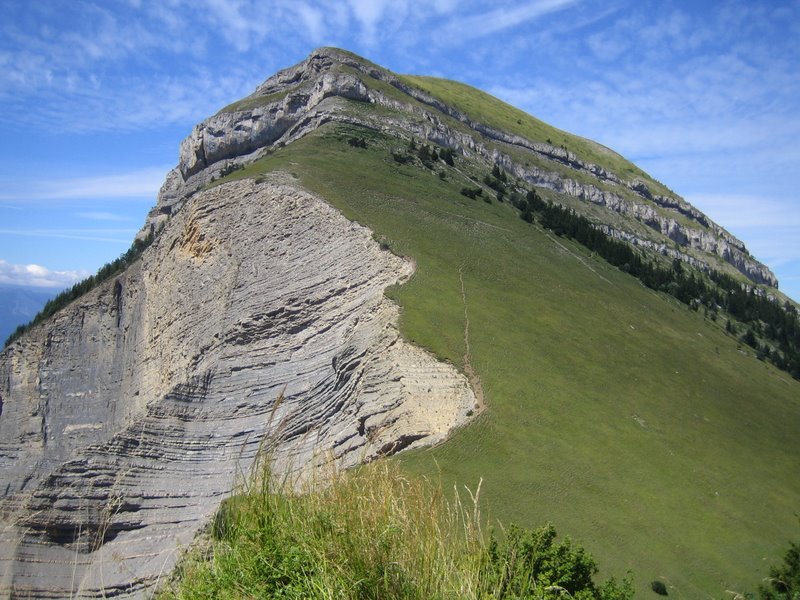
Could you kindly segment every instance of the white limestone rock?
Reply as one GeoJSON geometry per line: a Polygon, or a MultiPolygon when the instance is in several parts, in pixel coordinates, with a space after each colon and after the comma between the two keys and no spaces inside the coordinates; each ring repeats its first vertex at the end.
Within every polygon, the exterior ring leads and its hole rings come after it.
{"type": "Polygon", "coordinates": [[[382,295],[387,286],[406,279],[413,271],[410,263],[380,248],[367,229],[349,221],[323,201],[297,188],[284,177],[282,182],[232,182],[191,196],[135,265],[59,312],[52,322],[37,326],[0,355],[0,479],[3,483],[0,595],[7,597],[142,597],[171,569],[184,546],[189,543],[237,482],[237,473],[247,473],[264,439],[272,440],[278,470],[300,469],[319,461],[335,460],[342,468],[410,447],[438,442],[465,421],[476,400],[464,376],[401,338],[396,328],[398,308],[382,295]]]}

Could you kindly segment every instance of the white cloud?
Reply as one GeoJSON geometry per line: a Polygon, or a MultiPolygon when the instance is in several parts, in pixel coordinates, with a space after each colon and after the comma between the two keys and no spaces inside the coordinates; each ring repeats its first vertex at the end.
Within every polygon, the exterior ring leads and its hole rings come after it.
{"type": "MultiPolygon", "coordinates": [[[[272,7],[255,3],[248,3],[242,0],[205,0],[206,9],[210,12],[213,18],[211,20],[226,39],[231,44],[240,52],[245,52],[265,38],[269,30],[268,24],[275,22],[274,15],[270,15],[272,7]]],[[[194,9],[200,9],[202,14],[202,7],[198,6],[194,9]]]]}
{"type": "Polygon", "coordinates": [[[550,13],[564,9],[575,3],[579,0],[536,0],[519,6],[510,7],[506,6],[455,20],[446,25],[443,32],[445,36],[457,41],[485,36],[513,27],[517,26],[550,13]]]}
{"type": "Polygon", "coordinates": [[[27,181],[5,181],[3,187],[6,191],[0,195],[0,200],[48,200],[71,199],[99,199],[142,198],[153,202],[169,168],[155,167],[126,173],[77,178],[27,181]]]}
{"type": "Polygon", "coordinates": [[[306,28],[308,38],[316,45],[322,42],[326,35],[326,29],[323,14],[321,11],[307,4],[299,2],[293,7],[299,16],[306,28]]]}
{"type": "Polygon", "coordinates": [[[131,221],[130,217],[125,216],[108,212],[98,211],[90,211],[88,212],[84,212],[76,213],[79,217],[93,221],[110,221],[114,222],[127,221],[131,221]]]}
{"type": "Polygon", "coordinates": [[[716,221],[732,228],[753,228],[757,227],[778,228],[793,228],[798,230],[798,237],[800,241],[800,213],[793,209],[793,202],[783,202],[773,198],[748,195],[720,194],[691,194],[686,197],[692,204],[707,214],[716,221]]]}
{"type": "Polygon", "coordinates": [[[68,271],[58,271],[34,264],[20,265],[8,263],[7,261],[0,259],[0,284],[41,287],[63,288],[68,287],[90,275],[87,271],[78,270],[68,271]]]}
{"type": "Polygon", "coordinates": [[[0,229],[0,235],[9,236],[13,236],[32,237],[50,239],[64,239],[99,242],[129,245],[137,229],[23,229],[0,229]]]}
{"type": "Polygon", "coordinates": [[[407,2],[403,0],[347,0],[353,15],[360,25],[362,33],[362,42],[369,47],[373,46],[378,39],[379,23],[387,31],[395,30],[398,24],[405,22],[407,10],[407,2]],[[395,21],[389,26],[382,22],[388,19],[395,21]]]}

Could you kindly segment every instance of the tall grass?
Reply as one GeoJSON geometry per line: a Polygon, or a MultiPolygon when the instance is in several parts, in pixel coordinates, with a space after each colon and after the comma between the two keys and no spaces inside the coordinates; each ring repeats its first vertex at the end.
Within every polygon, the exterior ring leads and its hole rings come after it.
{"type": "Polygon", "coordinates": [[[207,545],[187,557],[178,568],[176,579],[161,592],[161,599],[212,598],[425,599],[552,598],[565,597],[609,599],[626,599],[632,596],[630,584],[609,582],[598,588],[590,578],[597,572],[593,561],[581,548],[568,542],[557,543],[551,526],[532,533],[512,527],[505,542],[499,543],[491,534],[484,536],[485,525],[478,509],[479,490],[463,494],[466,504],[455,490],[449,498],[440,485],[423,478],[407,476],[395,462],[379,461],[349,472],[332,474],[323,480],[311,482],[299,493],[290,480],[277,481],[266,469],[244,491],[223,504],[214,523],[207,545]]]}
{"type": "Polygon", "coordinates": [[[400,473],[396,465],[382,460],[348,473],[334,473],[327,482],[313,481],[300,493],[286,480],[278,482],[267,473],[257,478],[247,490],[224,503],[211,530],[210,555],[200,551],[186,559],[179,569],[180,582],[164,591],[163,598],[257,597],[262,598],[477,598],[482,543],[477,517],[464,508],[457,497],[449,502],[440,488],[420,478],[410,478],[400,473]]]}

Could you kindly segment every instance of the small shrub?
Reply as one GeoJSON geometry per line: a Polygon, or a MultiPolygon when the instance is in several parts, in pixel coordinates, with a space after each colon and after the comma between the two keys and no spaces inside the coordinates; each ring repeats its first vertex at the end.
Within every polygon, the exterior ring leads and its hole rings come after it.
{"type": "Polygon", "coordinates": [[[483,190],[479,187],[477,188],[463,187],[460,191],[461,194],[472,199],[475,199],[482,195],[483,190]]]}
{"type": "Polygon", "coordinates": [[[440,160],[444,161],[448,166],[454,166],[454,153],[452,148],[444,148],[439,151],[439,156],[440,160]]]}
{"type": "Polygon", "coordinates": [[[651,581],[651,588],[656,594],[664,596],[668,595],[667,589],[664,583],[657,580],[651,581]]]}
{"type": "Polygon", "coordinates": [[[800,543],[791,543],[789,549],[785,555],[783,564],[777,567],[773,566],[769,571],[769,577],[765,579],[765,585],[760,586],[759,591],[760,600],[794,600],[800,596],[800,543]]]}
{"type": "Polygon", "coordinates": [[[397,163],[401,164],[405,164],[410,161],[412,157],[402,152],[392,151],[391,153],[393,158],[397,163]]]}
{"type": "MultiPolygon", "coordinates": [[[[239,170],[243,170],[244,166],[239,164],[229,163],[222,168],[220,172],[220,178],[225,177],[239,170]]],[[[213,182],[213,177],[212,180],[213,182]]]]}
{"type": "Polygon", "coordinates": [[[348,139],[348,144],[352,147],[357,147],[367,149],[367,143],[365,138],[361,137],[352,137],[348,139]]]}

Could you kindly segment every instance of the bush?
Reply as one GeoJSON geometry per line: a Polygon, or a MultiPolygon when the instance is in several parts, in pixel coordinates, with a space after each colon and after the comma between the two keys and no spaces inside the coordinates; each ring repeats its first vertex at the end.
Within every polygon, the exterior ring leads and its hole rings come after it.
{"type": "Polygon", "coordinates": [[[551,524],[534,531],[524,530],[512,525],[503,544],[491,539],[488,551],[489,559],[489,572],[486,580],[490,598],[522,599],[571,597],[589,600],[623,600],[632,598],[634,593],[630,579],[624,579],[619,585],[613,578],[599,587],[592,580],[598,569],[594,559],[581,547],[575,544],[568,538],[562,542],[557,542],[555,530],[551,524]]]}
{"type": "Polygon", "coordinates": [[[444,148],[439,151],[439,158],[443,161],[450,166],[454,166],[454,152],[452,148],[444,148]]]}
{"type": "Polygon", "coordinates": [[[770,568],[767,585],[762,585],[759,589],[759,596],[761,600],[795,600],[800,598],[800,543],[792,543],[784,558],[784,563],[778,567],[770,568]]]}
{"type": "Polygon", "coordinates": [[[366,149],[367,145],[365,138],[361,137],[352,137],[348,139],[348,144],[352,147],[358,147],[366,149]]]}
{"type": "Polygon", "coordinates": [[[663,582],[657,580],[651,581],[651,588],[655,593],[663,596],[667,596],[668,594],[667,588],[663,582]]]}
{"type": "Polygon", "coordinates": [[[239,170],[244,169],[244,166],[240,164],[228,163],[221,169],[220,173],[220,177],[225,177],[239,170]]]}
{"type": "Polygon", "coordinates": [[[475,188],[463,187],[460,191],[461,194],[472,199],[475,199],[482,196],[483,190],[479,187],[475,188]]]}
{"type": "Polygon", "coordinates": [[[410,161],[412,157],[402,152],[392,151],[391,153],[393,158],[397,163],[401,164],[405,164],[410,161]]]}

